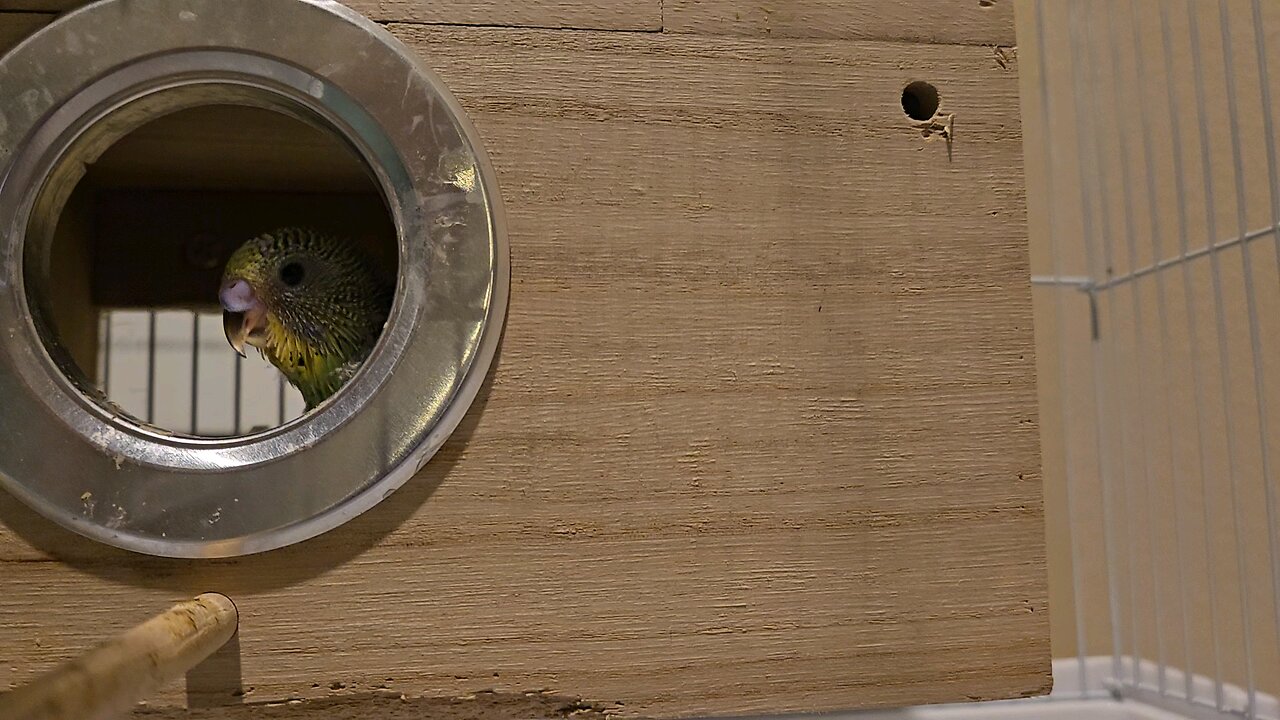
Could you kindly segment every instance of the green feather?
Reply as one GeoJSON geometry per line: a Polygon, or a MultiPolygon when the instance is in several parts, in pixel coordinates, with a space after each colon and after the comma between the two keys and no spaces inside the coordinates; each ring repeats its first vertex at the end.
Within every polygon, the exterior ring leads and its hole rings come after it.
{"type": "Polygon", "coordinates": [[[267,335],[258,350],[300,391],[309,411],[332,395],[348,381],[371,352],[380,335],[390,310],[395,287],[380,276],[366,252],[348,240],[302,228],[281,228],[248,241],[230,257],[223,278],[246,279],[267,311],[267,335]]]}

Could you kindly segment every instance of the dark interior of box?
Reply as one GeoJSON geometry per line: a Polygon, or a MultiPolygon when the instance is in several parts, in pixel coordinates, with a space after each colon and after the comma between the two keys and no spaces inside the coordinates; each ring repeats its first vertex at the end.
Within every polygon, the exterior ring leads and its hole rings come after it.
{"type": "Polygon", "coordinates": [[[92,381],[98,349],[99,312],[109,309],[217,309],[217,291],[224,262],[242,242],[279,226],[302,226],[340,235],[366,246],[386,272],[395,273],[395,228],[374,180],[357,154],[334,133],[269,110],[237,106],[208,106],[181,111],[152,121],[123,138],[91,165],[59,216],[51,262],[51,309],[59,340],[92,381]]]}

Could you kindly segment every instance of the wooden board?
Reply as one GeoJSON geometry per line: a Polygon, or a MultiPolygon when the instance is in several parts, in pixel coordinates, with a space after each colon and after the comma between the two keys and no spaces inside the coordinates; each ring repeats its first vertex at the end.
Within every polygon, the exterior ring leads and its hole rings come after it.
{"type": "MultiPolygon", "coordinates": [[[[817,710],[1035,695],[1049,688],[1049,658],[1037,428],[1016,74],[996,65],[989,48],[833,40],[737,39],[650,33],[566,32],[392,24],[390,29],[430,60],[469,111],[495,160],[509,214],[514,269],[510,317],[498,367],[463,426],[415,480],[369,513],[315,541],[260,557],[201,563],[144,559],[74,538],[0,495],[0,649],[0,687],[15,683],[183,595],[214,588],[234,597],[243,616],[235,670],[187,697],[192,704],[259,702],[388,691],[447,699],[489,689],[512,695],[545,689],[627,717],[817,710]],[[923,137],[898,104],[904,83],[923,77],[938,85],[955,120],[954,143],[923,137]]],[[[161,707],[184,701],[172,692],[154,700],[161,707]]]]}
{"type": "Polygon", "coordinates": [[[346,5],[375,20],[434,24],[497,25],[518,27],[565,28],[642,31],[656,31],[662,28],[662,0],[530,0],[523,2],[508,2],[504,0],[475,0],[440,2],[428,0],[347,0],[346,5]]]}
{"type": "MultiPolygon", "coordinates": [[[[344,4],[377,21],[423,24],[608,30],[775,37],[858,39],[1013,47],[1013,2],[1007,0],[911,0],[889,4],[875,0],[647,0],[640,2],[617,0],[539,0],[516,3],[488,0],[440,3],[417,0],[349,0],[344,4]]],[[[39,14],[67,10],[84,4],[84,0],[0,0],[0,10],[28,16],[20,22],[0,13],[0,52],[5,48],[5,37],[30,33],[39,14]]]]}
{"type": "MultiPolygon", "coordinates": [[[[424,0],[348,0],[344,4],[375,20],[446,24],[643,31],[661,30],[661,0],[529,0],[522,2],[505,2],[501,0],[449,0],[428,2],[424,0]]],[[[0,0],[0,11],[57,12],[69,10],[86,4],[86,0],[0,0]]]]}
{"type": "Polygon", "coordinates": [[[316,227],[358,242],[388,276],[395,278],[395,229],[380,195],[374,194],[292,193],[122,190],[97,193],[95,201],[94,224],[91,241],[93,262],[89,277],[93,304],[100,308],[216,308],[218,286],[227,257],[246,240],[278,227],[316,227]],[[145,263],[136,262],[139,257],[148,258],[145,263]]]}
{"type": "MultiPolygon", "coordinates": [[[[36,13],[0,12],[0,54],[2,54],[40,27],[47,23],[52,17],[48,14],[36,13]]],[[[4,7],[0,1],[0,8],[4,7]]]]}
{"type": "Polygon", "coordinates": [[[76,195],[85,194],[92,220],[84,234],[93,252],[81,254],[94,304],[100,307],[186,307],[215,304],[217,283],[228,255],[246,239],[281,226],[313,226],[366,243],[390,275],[394,273],[394,226],[367,168],[337,137],[285,116],[262,109],[215,106],[181,111],[147,124],[117,142],[90,167],[76,195]]]}
{"type": "MultiPolygon", "coordinates": [[[[909,0],[888,3],[877,0],[574,0],[535,0],[515,3],[492,0],[429,2],[422,0],[347,0],[346,5],[377,21],[546,28],[564,28],[787,37],[813,37],[1010,46],[1014,44],[1012,0],[909,0]]],[[[85,0],[0,0],[0,10],[62,11],[83,5],[85,0]]]]}
{"type": "Polygon", "coordinates": [[[24,12],[37,13],[54,13],[67,10],[87,4],[87,0],[0,0],[0,12],[9,13],[19,13],[24,12]]]}
{"type": "Polygon", "coordinates": [[[283,187],[298,193],[355,193],[375,191],[370,172],[362,160],[337,135],[276,112],[258,108],[226,106],[207,106],[176,112],[141,126],[113,145],[89,168],[89,180],[97,186],[136,189],[241,191],[271,192],[283,187]],[[190,172],[193,167],[201,168],[199,173],[190,172]]]}
{"type": "Polygon", "coordinates": [[[780,37],[810,37],[908,41],[913,42],[1011,46],[1015,43],[1012,0],[910,0],[891,2],[880,0],[663,0],[663,27],[666,32],[780,37]]]}

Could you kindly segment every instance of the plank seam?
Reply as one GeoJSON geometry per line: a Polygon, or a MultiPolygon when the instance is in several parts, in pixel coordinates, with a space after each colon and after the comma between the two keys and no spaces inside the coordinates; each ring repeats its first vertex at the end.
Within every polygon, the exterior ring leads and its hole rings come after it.
{"type": "MultiPolygon", "coordinates": [[[[661,0],[659,6],[660,13],[659,27],[650,29],[642,28],[604,28],[562,25],[445,22],[422,20],[380,20],[376,23],[385,28],[398,26],[482,29],[530,30],[650,35],[662,34],[678,36],[739,39],[745,41],[765,41],[769,40],[796,41],[869,42],[909,45],[919,45],[963,47],[1005,47],[999,43],[990,41],[950,42],[896,38],[836,38],[805,35],[790,35],[774,34],[763,36],[723,32],[691,32],[667,29],[665,23],[665,0],[661,0]]],[[[29,15],[44,16],[51,21],[61,13],[44,10],[29,10],[6,8],[0,10],[0,15],[29,15]]]]}
{"type": "MultiPolygon", "coordinates": [[[[768,45],[771,40],[776,44],[785,42],[829,44],[873,44],[910,47],[925,46],[940,48],[1009,48],[1013,46],[992,42],[940,42],[895,38],[852,38],[773,34],[765,36],[728,33],[687,32],[664,29],[610,29],[582,27],[516,24],[498,24],[389,20],[376,22],[387,30],[395,27],[481,29],[520,31],[562,31],[576,33],[595,33],[613,35],[660,35],[675,38],[710,38],[768,45]]],[[[1010,62],[1011,69],[1017,66],[1010,62]]]]}
{"type": "Polygon", "coordinates": [[[456,28],[479,29],[526,30],[605,33],[618,34],[636,34],[647,35],[660,34],[664,32],[661,27],[652,29],[636,28],[604,28],[552,25],[448,22],[418,20],[380,20],[376,23],[386,28],[398,26],[456,28]]]}
{"type": "Polygon", "coordinates": [[[1010,48],[1014,46],[1005,43],[991,40],[975,41],[942,41],[893,37],[846,37],[815,35],[791,35],[780,33],[758,34],[748,34],[728,32],[718,32],[671,30],[665,29],[665,20],[663,33],[674,36],[720,38],[747,40],[809,41],[822,42],[879,43],[919,46],[923,45],[940,47],[989,48],[1010,48]]]}

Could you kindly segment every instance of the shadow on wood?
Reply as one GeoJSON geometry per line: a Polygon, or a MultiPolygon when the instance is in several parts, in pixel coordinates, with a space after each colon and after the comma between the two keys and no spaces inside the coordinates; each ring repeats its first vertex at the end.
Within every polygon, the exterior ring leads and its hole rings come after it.
{"type": "Polygon", "coordinates": [[[198,665],[187,672],[186,677],[187,704],[189,708],[217,707],[242,703],[245,694],[242,681],[239,636],[238,630],[224,645],[198,665]]]}
{"type": "Polygon", "coordinates": [[[139,709],[130,716],[136,720],[347,720],[375,718],[386,720],[404,720],[437,717],[460,720],[537,720],[572,717],[576,720],[603,720],[614,707],[613,703],[593,702],[567,695],[548,692],[501,692],[485,691],[458,697],[437,697],[407,698],[397,693],[381,692],[350,694],[332,698],[249,704],[215,709],[139,709]]]}

